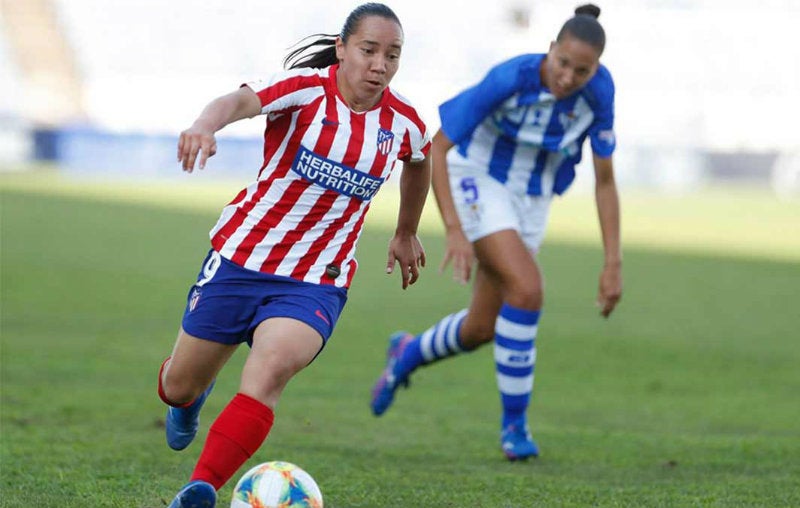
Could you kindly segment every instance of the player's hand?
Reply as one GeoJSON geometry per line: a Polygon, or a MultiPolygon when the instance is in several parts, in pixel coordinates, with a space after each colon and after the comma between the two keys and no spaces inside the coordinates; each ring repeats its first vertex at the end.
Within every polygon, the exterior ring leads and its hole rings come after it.
{"type": "Polygon", "coordinates": [[[217,149],[216,141],[213,130],[197,122],[180,134],[177,153],[178,161],[181,164],[183,171],[190,173],[193,171],[199,154],[199,162],[198,167],[203,170],[207,160],[216,153],[217,149]]]}
{"type": "Polygon", "coordinates": [[[424,267],[426,259],[424,249],[419,239],[416,235],[408,235],[396,233],[389,244],[387,265],[386,270],[386,274],[392,274],[396,263],[400,265],[402,281],[402,287],[404,290],[410,285],[415,283],[419,276],[419,268],[424,267]]]}
{"type": "Polygon", "coordinates": [[[463,285],[467,284],[470,278],[472,267],[474,260],[474,249],[471,242],[467,239],[463,232],[460,228],[452,228],[447,231],[445,254],[439,269],[441,275],[452,260],[453,266],[453,279],[457,282],[463,285]]]}
{"type": "Polygon", "coordinates": [[[599,288],[597,300],[597,305],[601,310],[601,315],[606,318],[610,315],[621,298],[622,290],[622,285],[621,264],[609,264],[605,265],[599,279],[599,288]]]}

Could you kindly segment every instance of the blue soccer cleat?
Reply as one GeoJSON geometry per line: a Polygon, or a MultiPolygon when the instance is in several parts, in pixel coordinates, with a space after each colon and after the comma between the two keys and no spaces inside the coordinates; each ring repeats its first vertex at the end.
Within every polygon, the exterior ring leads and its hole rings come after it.
{"type": "Polygon", "coordinates": [[[212,382],[210,386],[190,405],[184,408],[168,407],[166,418],[166,439],[169,447],[175,450],[182,450],[188,446],[193,440],[198,430],[199,424],[199,412],[208,396],[211,392],[215,382],[212,382]]]}
{"type": "Polygon", "coordinates": [[[389,346],[387,352],[387,361],[386,366],[380,377],[374,386],[372,391],[371,408],[375,416],[381,416],[392,404],[395,392],[399,386],[408,387],[409,383],[408,376],[410,372],[401,372],[399,362],[405,348],[410,341],[414,339],[413,335],[407,332],[397,332],[390,337],[389,346]]]}
{"type": "Polygon", "coordinates": [[[532,438],[524,419],[519,419],[506,426],[501,433],[501,448],[509,461],[525,460],[531,457],[536,457],[540,454],[538,448],[532,438]]]}
{"type": "Polygon", "coordinates": [[[217,496],[215,488],[210,484],[204,481],[196,480],[189,483],[182,488],[167,508],[215,508],[217,496]]]}

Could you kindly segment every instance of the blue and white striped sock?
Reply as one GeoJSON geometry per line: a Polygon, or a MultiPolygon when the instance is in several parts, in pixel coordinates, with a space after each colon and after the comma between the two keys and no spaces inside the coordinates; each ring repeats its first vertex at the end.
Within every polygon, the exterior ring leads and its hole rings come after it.
{"type": "Polygon", "coordinates": [[[424,332],[416,336],[405,348],[402,356],[398,363],[399,371],[406,374],[411,372],[421,365],[432,363],[468,350],[461,344],[460,327],[468,310],[464,309],[460,311],[445,317],[424,332]]]}
{"type": "Polygon", "coordinates": [[[540,312],[517,308],[504,304],[496,321],[494,346],[497,382],[500,393],[503,412],[502,428],[506,428],[511,423],[521,419],[525,421],[533,387],[536,353],[535,342],[540,312]]]}

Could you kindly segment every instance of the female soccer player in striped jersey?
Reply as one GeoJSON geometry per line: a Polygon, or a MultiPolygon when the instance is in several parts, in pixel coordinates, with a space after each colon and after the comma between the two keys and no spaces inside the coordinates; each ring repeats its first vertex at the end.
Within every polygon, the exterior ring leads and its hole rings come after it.
{"type": "Polygon", "coordinates": [[[385,369],[373,389],[371,404],[374,415],[381,415],[391,406],[397,387],[407,386],[410,374],[417,368],[494,341],[496,374],[502,405],[501,448],[509,460],[538,456],[538,449],[528,430],[527,413],[533,386],[536,335],[543,299],[542,280],[535,256],[543,237],[551,199],[567,190],[572,182],[586,136],[590,139],[596,178],[596,199],[606,260],[600,276],[598,300],[603,317],[610,315],[622,293],[618,198],[611,156],[616,144],[613,131],[613,83],[609,71],[598,62],[605,46],[605,34],[597,19],[600,9],[591,4],[576,8],[575,15],[565,23],[546,54],[526,54],[496,65],[480,82],[440,106],[441,128],[433,138],[433,188],[447,232],[446,252],[442,268],[452,261],[455,279],[467,284],[475,257],[477,261],[470,307],[448,316],[417,336],[400,331],[391,337],[385,369]]]}
{"type": "Polygon", "coordinates": [[[214,133],[236,120],[266,114],[264,160],[256,180],[225,206],[210,234],[212,247],[189,294],[182,324],[172,355],[163,363],[159,376],[158,394],[167,405],[166,433],[169,446],[177,451],[189,445],[198,430],[198,414],[221,368],[242,342],[252,346],[243,369],[238,393],[214,421],[191,478],[170,504],[170,508],[214,507],[217,492],[264,441],[273,423],[273,410],[287,382],[316,357],[329,337],[346,301],[347,289],[357,268],[355,249],[370,201],[400,159],[404,164],[400,185],[402,194],[395,236],[390,240],[387,273],[399,264],[403,289],[416,282],[425,254],[415,232],[430,184],[429,135],[414,106],[387,86],[397,72],[404,40],[402,27],[394,11],[380,3],[367,3],[352,10],[338,36],[320,36],[289,54],[285,62],[288,69],[265,81],[253,82],[209,103],[191,127],[179,135],[178,158],[184,170],[190,173],[198,162],[201,169],[216,150],[214,133]]]}

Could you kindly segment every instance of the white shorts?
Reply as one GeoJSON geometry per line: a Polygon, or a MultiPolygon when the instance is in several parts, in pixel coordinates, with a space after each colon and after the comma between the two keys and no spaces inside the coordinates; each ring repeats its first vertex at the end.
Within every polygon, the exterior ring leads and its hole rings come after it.
{"type": "Polygon", "coordinates": [[[552,196],[540,196],[520,195],[512,193],[502,184],[487,174],[476,174],[469,172],[456,170],[450,172],[450,183],[456,209],[466,237],[472,242],[497,232],[510,229],[517,231],[530,252],[537,253],[544,237],[552,196]]]}

